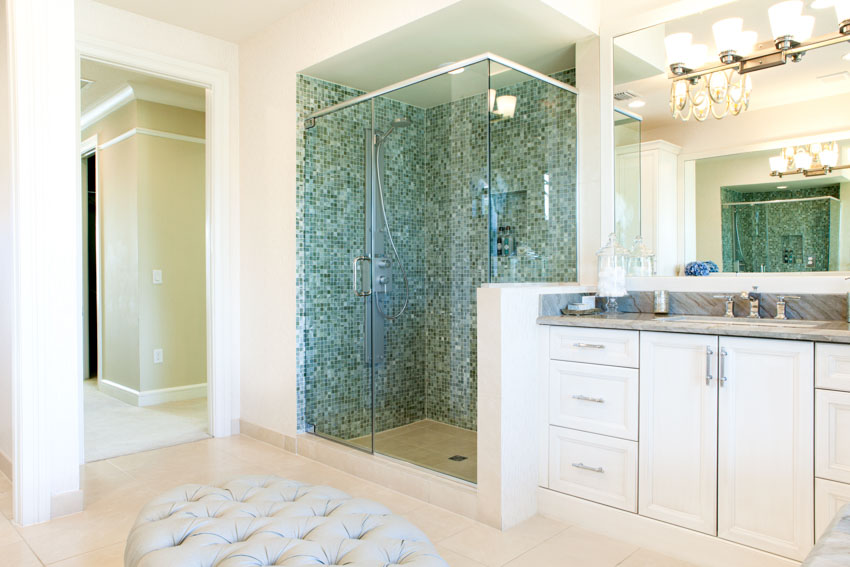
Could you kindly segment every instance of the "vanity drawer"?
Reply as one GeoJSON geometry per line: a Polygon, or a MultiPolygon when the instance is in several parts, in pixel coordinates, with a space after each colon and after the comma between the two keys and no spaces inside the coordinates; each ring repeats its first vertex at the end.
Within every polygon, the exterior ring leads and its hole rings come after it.
{"type": "Polygon", "coordinates": [[[815,535],[816,539],[820,537],[835,517],[839,510],[846,504],[850,503],[850,485],[822,479],[815,479],[815,535]]]}
{"type": "Polygon", "coordinates": [[[549,439],[549,488],[561,492],[633,512],[637,511],[637,443],[630,441],[553,426],[550,426],[549,439]]]}
{"type": "Polygon", "coordinates": [[[639,332],[635,331],[553,326],[550,332],[550,359],[634,368],[638,368],[639,352],[639,332]]]}
{"type": "Polygon", "coordinates": [[[815,366],[816,388],[822,388],[850,392],[850,345],[817,343],[815,350],[815,366]]]}
{"type": "Polygon", "coordinates": [[[815,393],[815,476],[827,479],[846,483],[850,483],[850,393],[817,389],[815,393]]]}
{"type": "Polygon", "coordinates": [[[549,377],[549,414],[550,424],[636,441],[638,433],[638,369],[558,361],[551,361],[549,377]]]}

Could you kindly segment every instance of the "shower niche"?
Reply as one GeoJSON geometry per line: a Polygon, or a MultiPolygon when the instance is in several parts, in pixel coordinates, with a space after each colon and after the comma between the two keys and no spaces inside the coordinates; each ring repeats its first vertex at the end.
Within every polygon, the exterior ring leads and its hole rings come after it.
{"type": "Polygon", "coordinates": [[[470,482],[477,482],[477,434],[476,289],[489,282],[576,282],[576,96],[571,69],[549,76],[486,54],[371,93],[306,76],[298,76],[298,106],[305,126],[299,137],[300,164],[297,209],[298,237],[297,268],[299,428],[365,450],[403,460],[470,482]]]}

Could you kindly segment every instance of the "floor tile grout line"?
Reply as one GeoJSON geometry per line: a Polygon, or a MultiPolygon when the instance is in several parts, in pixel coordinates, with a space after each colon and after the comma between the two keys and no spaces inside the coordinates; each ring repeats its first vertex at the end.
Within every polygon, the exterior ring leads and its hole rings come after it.
{"type": "Polygon", "coordinates": [[[108,544],[102,547],[100,547],[59,559],[50,563],[46,563],[42,561],[42,563],[45,567],[49,567],[56,564],[86,555],[92,553],[103,550],[110,547],[121,544],[125,545],[127,540],[123,540],[125,541],[108,544]]]}
{"type": "Polygon", "coordinates": [[[617,563],[615,567],[622,566],[620,565],[626,564],[624,563],[643,548],[639,547],[633,551],[626,557],[621,561],[617,563]]]}

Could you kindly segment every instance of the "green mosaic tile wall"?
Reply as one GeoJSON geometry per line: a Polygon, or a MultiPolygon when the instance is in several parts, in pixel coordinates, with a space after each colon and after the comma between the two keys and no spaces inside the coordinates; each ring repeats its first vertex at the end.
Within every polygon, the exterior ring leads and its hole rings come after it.
{"type": "MultiPolygon", "coordinates": [[[[736,272],[735,261],[734,219],[737,210],[740,247],[745,262],[740,271],[756,271],[777,272],[821,271],[835,269],[838,232],[830,228],[837,223],[834,213],[837,209],[835,201],[826,200],[786,203],[768,203],[756,205],[724,206],[721,213],[721,225],[723,264],[723,272],[736,272]],[[813,266],[807,266],[809,257],[814,258],[813,266]]],[[[839,185],[790,191],[752,192],[744,193],[721,188],[721,203],[764,201],[825,196],[839,197],[839,185]]]]}
{"type": "MultiPolygon", "coordinates": [[[[491,161],[495,182],[491,198],[487,182],[487,94],[480,95],[425,109],[382,97],[374,100],[376,129],[385,130],[394,117],[408,116],[412,126],[395,131],[385,144],[384,167],[386,204],[394,238],[407,268],[411,288],[409,309],[401,319],[386,322],[386,360],[375,366],[375,423],[377,432],[426,418],[476,430],[476,289],[489,280],[488,268],[494,268],[493,281],[572,281],[576,279],[575,97],[554,87],[531,80],[497,92],[519,96],[516,118],[491,124],[491,161]],[[488,227],[510,221],[520,237],[520,257],[491,258],[488,227]]],[[[368,434],[371,427],[371,390],[364,362],[363,301],[351,293],[350,260],[363,251],[365,161],[362,129],[370,127],[371,102],[320,118],[315,128],[298,133],[297,239],[298,425],[317,424],[322,432],[346,439],[368,434]]],[[[299,120],[316,110],[363,93],[309,77],[298,76],[297,101],[299,120]]],[[[387,310],[397,312],[403,295],[400,274],[395,270],[387,310]]],[[[555,76],[573,84],[573,70],[555,76]]]]}

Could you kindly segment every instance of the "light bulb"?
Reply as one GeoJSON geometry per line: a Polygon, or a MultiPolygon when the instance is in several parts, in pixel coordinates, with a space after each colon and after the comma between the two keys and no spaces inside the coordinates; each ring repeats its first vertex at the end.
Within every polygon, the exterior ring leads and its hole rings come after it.
{"type": "Polygon", "coordinates": [[[739,35],[742,31],[743,22],[742,18],[736,17],[720,20],[712,25],[712,29],[718,53],[731,50],[736,51],[738,47],[738,39],[739,35]]]}
{"type": "Polygon", "coordinates": [[[794,33],[794,40],[798,42],[805,42],[811,38],[814,26],[815,20],[814,16],[802,16],[798,19],[796,29],[794,33]]]}
{"type": "Polygon", "coordinates": [[[517,98],[516,96],[508,95],[505,95],[497,97],[496,102],[497,113],[507,118],[512,118],[515,113],[517,98]]]}
{"type": "Polygon", "coordinates": [[[831,168],[836,166],[838,162],[838,153],[831,149],[823,149],[819,155],[819,158],[822,166],[831,168]]]}
{"type": "Polygon", "coordinates": [[[781,156],[773,156],[769,158],[770,168],[772,172],[785,172],[785,159],[781,156]]]}
{"type": "Polygon", "coordinates": [[[669,65],[680,63],[684,63],[689,54],[692,41],[692,34],[687,32],[669,34],[665,39],[665,46],[669,65]]]}
{"type": "Polygon", "coordinates": [[[737,43],[738,47],[735,49],[738,55],[746,56],[752,53],[758,40],[757,32],[753,31],[744,31],[739,34],[737,43]]]}
{"type": "Polygon", "coordinates": [[[797,169],[807,170],[811,168],[812,162],[813,160],[812,155],[807,152],[803,149],[800,149],[794,156],[794,164],[797,169]]]}
{"type": "Polygon", "coordinates": [[[793,36],[797,29],[797,24],[802,12],[803,4],[802,0],[787,0],[774,5],[768,9],[768,13],[772,34],[775,39],[782,38],[786,36],[793,36]]]}
{"type": "Polygon", "coordinates": [[[708,46],[704,44],[696,44],[690,46],[689,50],[684,62],[687,67],[691,69],[697,69],[703,66],[706,62],[708,58],[708,46]]]}

